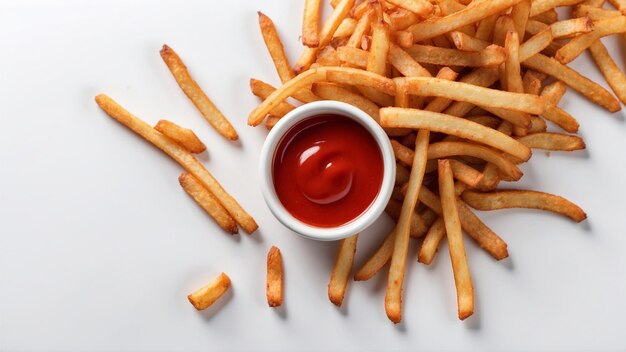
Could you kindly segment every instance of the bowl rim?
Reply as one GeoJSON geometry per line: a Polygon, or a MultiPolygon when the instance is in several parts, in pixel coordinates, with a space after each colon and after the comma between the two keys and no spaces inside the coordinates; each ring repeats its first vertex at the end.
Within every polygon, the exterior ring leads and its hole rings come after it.
{"type": "Polygon", "coordinates": [[[293,110],[280,119],[270,131],[264,143],[260,153],[259,172],[263,197],[271,212],[283,225],[302,236],[311,239],[325,241],[332,241],[346,238],[361,232],[374,223],[383,212],[392,194],[395,181],[395,158],[389,138],[380,125],[369,115],[363,111],[351,105],[336,101],[324,100],[305,104],[293,110]],[[383,157],[383,178],[378,194],[368,209],[356,218],[347,223],[340,226],[326,228],[313,226],[305,223],[291,215],[279,200],[274,187],[272,168],[276,150],[281,140],[290,129],[302,121],[315,116],[329,113],[341,115],[351,119],[365,127],[377,143],[383,157]]]}

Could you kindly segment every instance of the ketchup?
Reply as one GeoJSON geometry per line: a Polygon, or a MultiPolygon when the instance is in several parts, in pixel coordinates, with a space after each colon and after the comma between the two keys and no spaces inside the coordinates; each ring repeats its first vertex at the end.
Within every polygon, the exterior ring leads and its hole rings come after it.
{"type": "Polygon", "coordinates": [[[359,123],[344,116],[332,114],[316,115],[301,122],[290,129],[279,143],[273,162],[273,183],[279,199],[288,212],[306,224],[319,227],[336,227],[350,222],[366,211],[376,198],[382,184],[384,168],[381,150],[373,136],[359,123]]]}

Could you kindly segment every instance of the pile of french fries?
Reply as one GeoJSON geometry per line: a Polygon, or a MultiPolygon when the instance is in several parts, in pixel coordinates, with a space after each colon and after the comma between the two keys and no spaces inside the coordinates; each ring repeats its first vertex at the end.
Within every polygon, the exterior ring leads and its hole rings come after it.
{"type": "MultiPolygon", "coordinates": [[[[259,12],[261,33],[282,84],[278,89],[256,78],[250,81],[251,92],[264,101],[249,114],[248,125],[271,128],[285,115],[295,108],[293,100],[304,103],[320,100],[337,100],[356,106],[366,112],[385,129],[391,140],[397,160],[396,188],[386,211],[397,223],[382,239],[380,246],[354,274],[354,280],[368,280],[389,263],[385,310],[390,320],[397,324],[402,318],[402,289],[410,238],[420,239],[418,261],[427,265],[432,262],[443,239],[447,238],[457,292],[458,317],[463,320],[474,312],[473,284],[465,253],[463,231],[497,261],[508,257],[507,244],[478,218],[471,209],[535,208],[561,214],[579,222],[587,217],[581,208],[562,197],[538,191],[497,189],[501,181],[516,181],[523,177],[519,165],[531,159],[531,149],[554,151],[572,151],[586,148],[583,140],[575,134],[580,127],[575,118],[558,106],[568,87],[610,112],[617,112],[626,101],[626,76],[617,66],[600,39],[607,36],[626,33],[626,1],[618,0],[550,0],[331,0],[333,11],[319,26],[321,0],[305,0],[302,33],[303,52],[293,66],[289,63],[272,19],[259,12]],[[587,49],[616,96],[566,65],[587,49]],[[547,132],[548,125],[553,125],[558,132],[547,132]],[[568,18],[559,18],[559,13],[566,13],[568,18]]],[[[341,305],[352,269],[358,234],[341,242],[338,257],[329,283],[329,298],[334,304],[341,305]]]]}

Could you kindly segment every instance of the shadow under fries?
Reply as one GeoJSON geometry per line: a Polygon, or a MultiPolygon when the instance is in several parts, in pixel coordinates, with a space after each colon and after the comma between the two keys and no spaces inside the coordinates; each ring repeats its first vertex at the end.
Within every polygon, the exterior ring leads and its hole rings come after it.
{"type": "MultiPolygon", "coordinates": [[[[256,231],[251,234],[245,236],[249,238],[252,240],[252,241],[257,243],[260,244],[264,243],[264,238],[261,227],[259,227],[256,231]]],[[[240,232],[244,230],[240,229],[240,232]]]]}
{"type": "Polygon", "coordinates": [[[205,163],[209,161],[210,161],[210,155],[208,149],[208,147],[206,150],[201,153],[195,154],[194,154],[195,156],[200,162],[205,163]]]}
{"type": "Polygon", "coordinates": [[[283,302],[282,306],[270,308],[273,310],[273,311],[275,315],[276,315],[283,320],[287,320],[287,310],[285,306],[285,303],[283,302]]]}
{"type": "Polygon", "coordinates": [[[213,319],[214,316],[219,313],[224,306],[233,299],[234,295],[234,289],[232,285],[231,285],[230,289],[227,290],[222,297],[221,297],[214,303],[209,307],[203,310],[198,312],[202,317],[207,322],[213,319]]]}

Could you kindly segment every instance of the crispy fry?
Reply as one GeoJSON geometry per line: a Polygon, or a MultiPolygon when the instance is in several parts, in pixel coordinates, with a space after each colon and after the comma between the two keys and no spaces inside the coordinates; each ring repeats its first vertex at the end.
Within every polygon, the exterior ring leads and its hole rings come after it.
{"type": "Polygon", "coordinates": [[[605,108],[611,112],[615,112],[621,109],[620,103],[607,91],[602,87],[552,58],[549,58],[541,54],[537,54],[522,62],[523,65],[537,71],[545,73],[563,82],[586,97],[593,102],[605,108]]]}
{"type": "Polygon", "coordinates": [[[532,19],[542,22],[545,24],[550,24],[554,23],[558,21],[558,15],[556,11],[557,10],[552,9],[541,13],[535,16],[531,16],[532,19]]]}
{"type": "Polygon", "coordinates": [[[259,24],[264,41],[282,83],[284,83],[295,77],[295,75],[289,63],[285,53],[284,48],[273,22],[268,16],[259,11],[258,16],[259,24]]]}
{"type": "MultiPolygon", "coordinates": [[[[373,24],[372,29],[372,40],[366,70],[383,76],[387,71],[387,59],[390,43],[390,34],[388,25],[383,22],[373,24]]],[[[368,87],[358,87],[359,91],[365,96],[376,103],[381,106],[388,106],[393,105],[393,99],[385,95],[376,89],[368,87]]]]}
{"type": "Polygon", "coordinates": [[[485,49],[491,45],[491,43],[468,35],[464,33],[458,31],[450,32],[450,36],[456,48],[463,51],[472,52],[477,52],[481,51],[485,49]]]}
{"type": "Polygon", "coordinates": [[[507,244],[478,218],[467,206],[464,202],[457,198],[457,207],[463,230],[476,241],[479,246],[486,251],[497,260],[501,260],[509,256],[508,255],[507,244]]]}
{"type": "Polygon", "coordinates": [[[371,116],[375,121],[379,122],[380,118],[379,113],[379,107],[368,99],[347,89],[343,88],[338,85],[330,83],[320,83],[322,82],[313,84],[312,91],[317,95],[323,99],[340,101],[354,106],[362,110],[371,116]]]}
{"type": "Polygon", "coordinates": [[[431,77],[431,74],[417,62],[405,51],[397,45],[391,44],[389,50],[387,59],[391,65],[392,65],[406,77],[431,77]]]}
{"type": "Polygon", "coordinates": [[[433,4],[426,0],[386,0],[390,3],[404,9],[412,12],[422,17],[426,16],[433,12],[434,8],[433,4]]]}
{"type": "Polygon", "coordinates": [[[214,281],[191,294],[187,296],[189,301],[197,310],[204,310],[210,306],[218,299],[230,288],[231,284],[230,278],[224,273],[221,273],[214,281]]]}
{"type": "Polygon", "coordinates": [[[493,14],[501,12],[505,9],[515,5],[523,0],[493,0],[489,1],[482,1],[477,3],[473,3],[462,10],[444,17],[428,20],[412,25],[408,30],[413,32],[415,41],[417,42],[432,38],[445,33],[450,32],[469,24],[474,23],[493,14]]]}
{"type": "Polygon", "coordinates": [[[489,193],[482,193],[470,191],[464,192],[463,197],[464,201],[472,207],[481,210],[493,210],[511,208],[523,208],[538,209],[557,213],[568,217],[577,222],[585,220],[587,216],[582,209],[573,203],[562,197],[542,192],[523,190],[505,190],[489,193]]]}
{"type": "Polygon", "coordinates": [[[319,36],[319,30],[318,25],[320,12],[321,0],[305,0],[303,20],[302,29],[302,41],[303,45],[310,47],[318,47],[320,43],[319,36]]]}
{"type": "Polygon", "coordinates": [[[355,281],[366,281],[373,277],[377,273],[386,265],[392,255],[394,248],[396,229],[395,226],[388,234],[374,254],[367,260],[359,270],[355,273],[354,278],[355,281]]]}
{"type": "Polygon", "coordinates": [[[265,127],[269,130],[274,127],[276,123],[280,120],[280,117],[270,115],[266,118],[265,123],[265,127]]]}
{"type": "Polygon", "coordinates": [[[411,32],[405,31],[393,31],[389,34],[391,34],[391,41],[399,46],[403,48],[408,48],[412,46],[414,44],[413,35],[411,32]]]}
{"type": "Polygon", "coordinates": [[[254,232],[258,227],[254,220],[239,204],[231,195],[226,192],[215,178],[210,173],[195,157],[180,146],[155,130],[148,124],[133,115],[118,104],[109,97],[103,94],[101,94],[95,97],[96,102],[108,115],[124,125],[160,149],[181,165],[184,169],[194,176],[207,190],[209,190],[241,227],[248,233],[254,232]]]}
{"type": "Polygon", "coordinates": [[[163,45],[160,54],[178,84],[185,94],[192,102],[204,117],[221,135],[230,140],[238,140],[238,135],[232,125],[202,90],[197,83],[193,80],[186,67],[176,52],[167,45],[163,45]]]}
{"type": "Polygon", "coordinates": [[[600,8],[593,6],[583,5],[579,5],[574,9],[573,14],[576,17],[587,17],[594,21],[604,20],[617,17],[622,16],[621,12],[617,10],[608,10],[600,8]]]}
{"type": "Polygon", "coordinates": [[[266,292],[267,302],[270,307],[277,307],[282,305],[283,301],[283,270],[282,255],[280,250],[277,246],[272,246],[268,253],[267,258],[266,292]]]}
{"type": "Polygon", "coordinates": [[[527,23],[529,19],[532,0],[525,0],[512,7],[511,13],[511,17],[513,21],[518,37],[522,42],[526,31],[527,23]]]}
{"type": "Polygon", "coordinates": [[[404,30],[418,21],[418,16],[412,12],[399,8],[389,14],[389,18],[390,29],[395,31],[398,30],[404,30]]]}
{"type": "Polygon", "coordinates": [[[519,61],[522,62],[526,60],[534,55],[539,53],[551,44],[554,39],[550,28],[547,28],[530,38],[520,46],[519,51],[519,61]]]}
{"type": "Polygon", "coordinates": [[[592,44],[601,38],[613,34],[626,33],[626,16],[617,17],[598,21],[594,23],[594,30],[588,33],[580,35],[574,38],[557,51],[555,58],[560,62],[564,64],[571,62],[582,53],[585,49],[589,48],[592,44]]]}
{"type": "Polygon", "coordinates": [[[353,265],[358,235],[354,235],[340,241],[338,255],[332,271],[330,281],[328,287],[328,293],[330,301],[337,306],[341,306],[344,298],[347,285],[353,265]]]}
{"type": "Polygon", "coordinates": [[[407,79],[407,87],[410,94],[429,96],[438,96],[488,107],[500,108],[535,114],[541,114],[545,109],[546,103],[544,98],[527,94],[506,92],[472,85],[467,83],[444,80],[435,78],[413,77],[407,79]]]}
{"type": "Polygon", "coordinates": [[[384,108],[380,110],[381,116],[381,125],[384,127],[400,127],[416,129],[427,129],[436,132],[444,133],[479,142],[496,148],[523,159],[528,160],[531,154],[530,149],[523,146],[512,138],[497,131],[473,122],[464,119],[443,114],[413,109],[391,108],[384,108]]]}
{"type": "MultiPolygon", "coordinates": [[[[358,21],[356,26],[346,45],[347,47],[351,47],[356,48],[360,46],[361,40],[370,28],[372,22],[374,17],[374,14],[372,10],[368,10],[358,21]]],[[[367,4],[367,2],[363,2],[362,4],[367,4]]]]}
{"type": "Polygon", "coordinates": [[[495,45],[491,45],[484,49],[478,52],[469,52],[432,46],[419,45],[415,45],[406,49],[408,54],[412,56],[414,60],[420,63],[432,64],[446,66],[488,67],[496,67],[505,60],[505,54],[502,48],[495,45]]]}
{"type": "Polygon", "coordinates": [[[211,192],[206,189],[194,176],[184,171],[179,177],[179,182],[184,191],[192,197],[218,224],[222,228],[226,231],[232,234],[238,233],[238,229],[237,224],[211,192]]]}
{"type": "Polygon", "coordinates": [[[557,7],[576,5],[584,0],[533,0],[530,12],[530,16],[533,17],[550,10],[552,10],[557,7]]]}
{"type": "Polygon", "coordinates": [[[444,219],[440,216],[433,224],[428,231],[423,241],[418,254],[418,262],[429,265],[431,264],[438,249],[439,244],[446,234],[444,219]]]}
{"type": "Polygon", "coordinates": [[[340,60],[353,66],[364,69],[367,67],[367,63],[369,58],[369,52],[361,49],[355,48],[348,46],[344,46],[337,49],[337,54],[340,60]]]}
{"type": "Polygon", "coordinates": [[[206,150],[206,146],[202,143],[192,130],[180,126],[170,121],[164,120],[160,120],[154,128],[180,145],[188,151],[195,154],[204,152],[206,150]]]}
{"type": "Polygon", "coordinates": [[[334,38],[342,38],[349,37],[353,34],[357,24],[356,20],[352,18],[345,18],[337,29],[334,34],[334,38]]]}
{"type": "Polygon", "coordinates": [[[556,133],[551,133],[545,132],[543,133],[538,133],[530,134],[526,136],[518,138],[519,141],[529,147],[529,148],[558,151],[571,151],[585,149],[585,143],[580,137],[556,133]]]}
{"type": "Polygon", "coordinates": [[[450,164],[455,179],[459,180],[464,184],[472,188],[476,188],[479,183],[483,178],[483,174],[478,171],[470,166],[462,162],[452,159],[451,158],[450,164]]]}
{"type": "Polygon", "coordinates": [[[496,12],[495,14],[486,17],[479,22],[476,32],[476,39],[489,42],[491,41],[495,24],[499,16],[496,12]]]}
{"type": "Polygon", "coordinates": [[[540,117],[535,116],[531,116],[531,124],[528,129],[529,134],[541,132],[545,132],[547,129],[547,125],[544,119],[540,117]]]}
{"type": "Polygon", "coordinates": [[[402,289],[408,249],[408,244],[410,228],[410,221],[417,203],[419,190],[420,190],[425,172],[430,134],[428,130],[421,129],[418,133],[409,183],[408,190],[404,200],[399,220],[397,225],[389,273],[387,289],[385,299],[385,308],[388,318],[395,323],[399,323],[401,319],[401,313],[402,289]]]}
{"type": "Polygon", "coordinates": [[[592,21],[589,17],[579,17],[581,18],[576,18],[557,22],[553,23],[550,27],[555,38],[569,38],[573,37],[577,35],[591,32],[594,28],[592,21]]]}
{"type": "Polygon", "coordinates": [[[473,287],[465,252],[461,229],[461,225],[457,208],[452,171],[448,160],[439,160],[439,187],[443,212],[443,217],[448,241],[449,245],[449,249],[457,292],[458,311],[459,319],[463,320],[472,315],[474,308],[473,287]]]}
{"type": "Polygon", "coordinates": [[[607,49],[600,40],[596,40],[589,48],[592,57],[597,66],[614,92],[623,104],[626,104],[626,77],[623,71],[619,68],[611,57],[607,49]]]}

